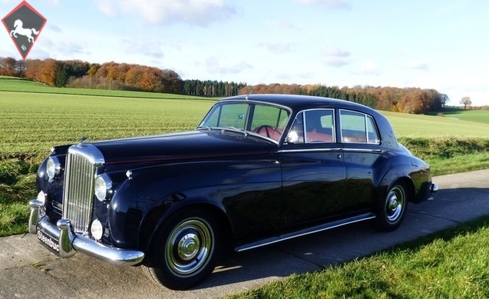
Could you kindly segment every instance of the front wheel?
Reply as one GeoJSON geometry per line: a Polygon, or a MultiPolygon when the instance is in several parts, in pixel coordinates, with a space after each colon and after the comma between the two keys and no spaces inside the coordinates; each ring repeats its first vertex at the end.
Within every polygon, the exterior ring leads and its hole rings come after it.
{"type": "Polygon", "coordinates": [[[203,210],[191,210],[177,212],[168,219],[162,226],[155,236],[150,247],[149,254],[149,263],[144,267],[148,276],[158,283],[163,285],[168,288],[180,290],[190,288],[198,284],[211,274],[215,266],[216,261],[221,252],[220,235],[217,223],[211,214],[203,210]]]}
{"type": "Polygon", "coordinates": [[[385,198],[381,200],[378,208],[377,219],[377,226],[380,230],[385,231],[393,231],[399,227],[405,215],[407,207],[407,199],[408,201],[405,185],[401,182],[396,182],[389,190],[385,198]]]}

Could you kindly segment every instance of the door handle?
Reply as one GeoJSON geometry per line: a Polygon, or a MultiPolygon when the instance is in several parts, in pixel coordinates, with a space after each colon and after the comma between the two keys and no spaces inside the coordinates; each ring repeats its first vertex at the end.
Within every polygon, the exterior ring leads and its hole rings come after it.
{"type": "Polygon", "coordinates": [[[340,154],[338,154],[337,157],[338,159],[342,159],[342,155],[340,154]]]}

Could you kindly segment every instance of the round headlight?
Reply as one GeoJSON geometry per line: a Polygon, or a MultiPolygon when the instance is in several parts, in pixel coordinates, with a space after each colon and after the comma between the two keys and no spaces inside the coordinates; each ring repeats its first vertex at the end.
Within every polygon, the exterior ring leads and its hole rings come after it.
{"type": "Polygon", "coordinates": [[[97,177],[95,181],[94,193],[98,200],[103,201],[108,200],[112,194],[112,182],[108,175],[106,174],[102,174],[97,177]]]}
{"type": "Polygon", "coordinates": [[[94,239],[99,240],[101,240],[103,233],[104,230],[101,222],[97,219],[96,219],[92,222],[91,229],[91,233],[94,239]]]}
{"type": "Polygon", "coordinates": [[[49,157],[46,164],[46,174],[47,174],[49,179],[53,179],[54,177],[60,173],[61,166],[60,165],[59,160],[55,157],[49,157]]]}

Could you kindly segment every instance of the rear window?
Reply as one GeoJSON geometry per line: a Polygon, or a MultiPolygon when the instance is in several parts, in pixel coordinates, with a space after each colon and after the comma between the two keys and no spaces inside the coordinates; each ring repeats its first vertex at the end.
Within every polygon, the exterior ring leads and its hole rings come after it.
{"type": "Polygon", "coordinates": [[[343,143],[360,143],[379,144],[380,140],[377,127],[372,117],[366,114],[354,111],[344,110],[340,110],[341,138],[343,143]]]}

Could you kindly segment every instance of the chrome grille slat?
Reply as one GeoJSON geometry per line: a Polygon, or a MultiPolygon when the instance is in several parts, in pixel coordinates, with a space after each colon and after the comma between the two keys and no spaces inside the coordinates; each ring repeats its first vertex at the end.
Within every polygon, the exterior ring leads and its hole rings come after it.
{"type": "Polygon", "coordinates": [[[83,145],[83,147],[72,147],[68,152],[66,159],[63,198],[63,218],[70,220],[74,231],[80,233],[84,233],[88,232],[89,225],[91,221],[94,195],[94,181],[97,169],[99,158],[96,163],[94,157],[101,155],[95,147],[90,147],[83,145]],[[90,151],[96,151],[94,156],[90,156],[90,151]]]}

